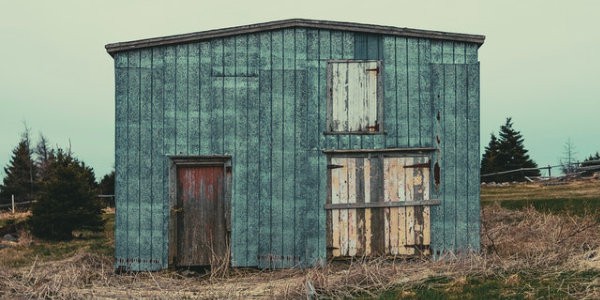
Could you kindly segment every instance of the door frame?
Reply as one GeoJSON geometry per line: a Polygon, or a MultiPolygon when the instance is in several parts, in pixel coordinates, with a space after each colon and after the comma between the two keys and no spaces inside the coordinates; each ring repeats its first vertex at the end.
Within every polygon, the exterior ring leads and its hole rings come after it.
{"type": "Polygon", "coordinates": [[[178,197],[177,192],[177,171],[179,166],[222,166],[224,173],[224,189],[226,233],[227,244],[230,245],[231,231],[231,206],[232,184],[232,157],[228,155],[207,155],[195,156],[173,155],[167,156],[169,163],[169,200],[168,211],[169,218],[168,247],[168,262],[169,266],[177,266],[178,240],[178,205],[177,201],[178,197]]]}

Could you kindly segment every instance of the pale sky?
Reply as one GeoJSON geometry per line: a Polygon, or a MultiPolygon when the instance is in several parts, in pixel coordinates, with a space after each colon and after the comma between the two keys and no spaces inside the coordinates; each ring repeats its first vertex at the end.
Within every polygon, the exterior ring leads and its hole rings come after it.
{"type": "Polygon", "coordinates": [[[481,76],[481,147],[488,145],[490,132],[496,132],[507,116],[512,116],[515,128],[521,131],[531,156],[539,165],[556,164],[563,155],[563,145],[570,137],[580,160],[600,150],[600,26],[600,1],[403,1],[286,1],[282,0],[268,1],[188,1],[16,1],[0,0],[0,167],[6,166],[23,130],[24,120],[31,128],[35,141],[41,132],[55,145],[67,147],[70,141],[75,155],[94,168],[98,178],[111,171],[114,164],[114,84],[113,61],[103,47],[109,43],[185,33],[291,18],[302,18],[343,21],[485,35],[487,42],[480,48],[481,76]]]}

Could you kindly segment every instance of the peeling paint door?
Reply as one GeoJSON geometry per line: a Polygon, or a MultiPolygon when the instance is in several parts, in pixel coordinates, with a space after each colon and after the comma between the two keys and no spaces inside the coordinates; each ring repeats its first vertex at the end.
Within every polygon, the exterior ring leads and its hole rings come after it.
{"type": "Polygon", "coordinates": [[[330,157],[330,192],[327,206],[328,214],[328,253],[330,257],[338,257],[376,255],[407,255],[427,253],[430,242],[430,223],[429,192],[429,158],[421,156],[387,157],[380,154],[366,157],[330,157]]]}
{"type": "Polygon", "coordinates": [[[227,244],[225,189],[226,184],[225,170],[223,165],[181,165],[177,169],[177,266],[195,266],[210,265],[212,259],[220,259],[226,257],[228,249],[227,244]]]}

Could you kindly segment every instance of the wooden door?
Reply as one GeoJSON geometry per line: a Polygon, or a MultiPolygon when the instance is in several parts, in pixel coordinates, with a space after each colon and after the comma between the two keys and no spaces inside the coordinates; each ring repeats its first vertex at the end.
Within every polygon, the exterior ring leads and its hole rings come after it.
{"type": "Polygon", "coordinates": [[[178,266],[203,266],[210,265],[212,260],[227,257],[228,248],[226,222],[226,211],[225,170],[223,165],[179,165],[177,169],[177,257],[176,262],[178,266]]]}
{"type": "Polygon", "coordinates": [[[325,207],[328,211],[328,247],[330,257],[340,257],[374,255],[407,255],[427,253],[430,242],[430,211],[429,206],[439,204],[439,201],[429,199],[429,158],[422,156],[386,157],[382,155],[373,155],[366,157],[331,157],[329,166],[330,170],[329,180],[330,188],[328,203],[325,207]]]}

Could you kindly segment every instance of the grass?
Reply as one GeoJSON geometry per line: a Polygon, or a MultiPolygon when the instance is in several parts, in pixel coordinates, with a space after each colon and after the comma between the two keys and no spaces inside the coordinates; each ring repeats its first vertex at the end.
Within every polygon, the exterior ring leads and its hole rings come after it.
{"type": "Polygon", "coordinates": [[[533,183],[504,186],[482,186],[481,191],[481,197],[482,205],[487,206],[494,204],[500,205],[501,207],[513,210],[521,210],[530,207],[543,212],[582,216],[587,215],[595,215],[600,221],[600,181],[596,180],[586,180],[557,185],[551,185],[547,186],[539,183],[533,183]]]}
{"type": "MultiPolygon", "coordinates": [[[[600,197],[598,182],[581,182],[570,185],[553,186],[527,185],[482,188],[482,219],[481,252],[454,256],[450,255],[438,261],[425,258],[388,260],[383,258],[361,259],[345,262],[334,262],[308,269],[258,270],[236,269],[222,270],[222,276],[191,275],[174,270],[118,274],[113,271],[113,242],[114,214],[106,214],[106,231],[102,233],[81,232],[79,237],[69,242],[46,242],[33,239],[23,232],[18,246],[0,250],[0,298],[231,298],[304,298],[316,296],[320,298],[409,299],[600,299],[600,221],[593,212],[600,197]],[[568,188],[592,193],[580,197],[568,188]]],[[[22,218],[11,222],[21,222],[22,218]]]]}
{"type": "Polygon", "coordinates": [[[103,215],[105,222],[105,230],[101,232],[75,232],[77,237],[70,241],[46,241],[33,238],[28,232],[26,221],[29,214],[23,214],[15,216],[8,216],[9,223],[14,223],[19,230],[19,242],[3,250],[4,251],[0,257],[0,266],[15,268],[22,267],[30,265],[34,262],[42,262],[59,260],[64,259],[82,251],[93,254],[105,256],[112,256],[114,252],[114,242],[113,238],[114,224],[114,213],[108,213],[103,215]]]}

